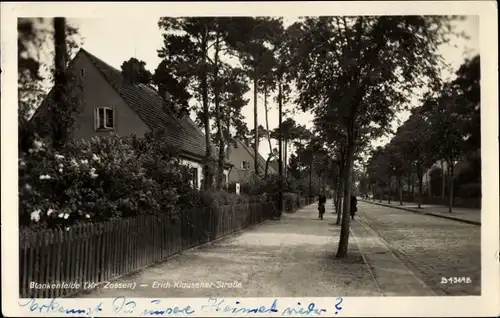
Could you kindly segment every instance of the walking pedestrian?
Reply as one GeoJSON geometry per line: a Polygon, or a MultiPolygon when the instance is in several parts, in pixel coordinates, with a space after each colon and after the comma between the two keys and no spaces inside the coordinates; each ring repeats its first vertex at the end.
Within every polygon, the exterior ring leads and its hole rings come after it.
{"type": "Polygon", "coordinates": [[[323,220],[323,216],[325,212],[326,196],[322,195],[320,195],[318,201],[319,219],[323,220]]]}
{"type": "Polygon", "coordinates": [[[356,196],[352,195],[351,196],[351,202],[350,211],[350,215],[352,219],[353,220],[354,220],[355,214],[357,211],[357,200],[356,196]]]}

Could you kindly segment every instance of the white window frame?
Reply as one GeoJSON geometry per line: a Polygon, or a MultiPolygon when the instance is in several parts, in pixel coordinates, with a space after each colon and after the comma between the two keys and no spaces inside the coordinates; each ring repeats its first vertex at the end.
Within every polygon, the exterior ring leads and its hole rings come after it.
{"type": "Polygon", "coordinates": [[[198,189],[199,189],[199,172],[197,167],[190,167],[190,172],[191,184],[193,188],[198,189]]]}
{"type": "Polygon", "coordinates": [[[96,131],[104,131],[113,130],[115,129],[116,115],[115,109],[112,107],[98,107],[94,109],[94,127],[96,131]],[[109,110],[112,112],[113,116],[112,127],[107,126],[107,111],[109,111],[109,110]],[[98,111],[103,110],[104,119],[103,121],[104,127],[99,127],[100,119],[100,115],[98,111]]]}
{"type": "Polygon", "coordinates": [[[241,169],[244,170],[250,170],[250,161],[242,161],[241,165],[241,169]],[[245,167],[245,163],[248,163],[248,167],[246,169],[245,167]]]}

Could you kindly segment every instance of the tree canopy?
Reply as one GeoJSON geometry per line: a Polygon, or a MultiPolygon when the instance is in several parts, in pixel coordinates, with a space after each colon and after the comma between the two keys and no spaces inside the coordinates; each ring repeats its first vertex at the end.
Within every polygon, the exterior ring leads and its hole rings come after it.
{"type": "MultiPolygon", "coordinates": [[[[224,163],[229,156],[230,146],[238,139],[254,146],[256,180],[260,178],[258,159],[259,142],[267,136],[269,149],[264,178],[268,177],[267,173],[270,162],[275,159],[284,164],[285,177],[304,180],[301,190],[313,196],[313,182],[320,193],[333,188],[337,224],[342,225],[337,257],[346,257],[349,237],[350,196],[355,193],[354,184],[358,184],[363,193],[370,191],[381,197],[397,188],[401,203],[404,189],[413,191],[416,178],[421,204],[423,175],[437,161],[446,161],[450,193],[450,211],[452,206],[454,171],[458,161],[480,148],[480,56],[464,61],[452,80],[444,81],[440,73],[444,65],[439,48],[455,35],[451,16],[321,16],[301,18],[286,28],[281,18],[261,17],[163,17],[157,22],[164,42],[157,52],[161,60],[152,73],[148,71],[144,62],[135,58],[122,62],[122,73],[130,85],[149,84],[157,87],[159,94],[168,99],[181,116],[192,111],[196,116],[196,123],[204,130],[206,145],[203,172],[203,188],[222,188],[224,163]],[[268,114],[271,99],[278,103],[279,121],[276,129],[270,129],[268,114]],[[249,101],[246,95],[253,92],[253,127],[248,128],[243,110],[249,101]],[[298,111],[309,112],[314,116],[312,128],[301,125],[294,116],[298,111]],[[410,109],[412,114],[395,132],[392,128],[393,119],[402,111],[410,109]],[[258,95],[263,94],[266,125],[258,123],[258,95]],[[390,143],[372,150],[372,142],[378,138],[391,135],[390,143]],[[425,96],[414,106],[415,90],[425,90],[425,96]],[[278,152],[271,143],[271,138],[278,141],[278,152]]],[[[33,28],[29,23],[19,23],[20,83],[37,82],[39,65],[36,59],[25,54],[27,41],[34,41],[33,28]]],[[[59,53],[56,62],[65,60],[59,53]]],[[[460,179],[475,180],[472,175],[460,179]]],[[[60,63],[58,72],[65,71],[60,63]]]]}
{"type": "MultiPolygon", "coordinates": [[[[376,174],[378,158],[397,168],[399,178],[406,171],[415,171],[419,184],[419,207],[421,203],[423,174],[436,162],[443,161],[447,163],[449,179],[449,211],[452,211],[454,188],[454,168],[460,160],[468,158],[480,148],[480,67],[480,57],[479,55],[465,61],[457,71],[453,80],[444,83],[434,91],[427,94],[420,107],[413,108],[411,116],[399,128],[387,147],[372,155],[368,168],[371,174],[372,182],[381,184],[387,174],[381,173],[376,174]]],[[[410,177],[407,186],[409,187],[412,182],[410,177]]],[[[470,173],[467,169],[464,173],[470,173]]]]}

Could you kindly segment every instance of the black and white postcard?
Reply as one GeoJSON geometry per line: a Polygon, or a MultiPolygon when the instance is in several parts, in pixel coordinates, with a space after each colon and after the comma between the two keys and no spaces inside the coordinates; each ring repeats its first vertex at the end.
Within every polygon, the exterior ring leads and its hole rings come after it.
{"type": "Polygon", "coordinates": [[[113,3],[109,2],[2,3],[1,37],[2,131],[2,311],[5,316],[207,316],[267,317],[272,316],[386,317],[421,316],[496,316],[500,314],[497,7],[493,1],[282,2],[113,3]]]}

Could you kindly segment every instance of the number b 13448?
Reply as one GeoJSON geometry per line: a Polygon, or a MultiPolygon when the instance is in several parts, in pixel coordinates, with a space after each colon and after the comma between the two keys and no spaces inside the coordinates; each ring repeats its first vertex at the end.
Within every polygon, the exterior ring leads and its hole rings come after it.
{"type": "Polygon", "coordinates": [[[441,277],[441,284],[467,284],[471,283],[471,278],[469,277],[441,277]]]}

